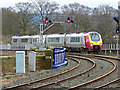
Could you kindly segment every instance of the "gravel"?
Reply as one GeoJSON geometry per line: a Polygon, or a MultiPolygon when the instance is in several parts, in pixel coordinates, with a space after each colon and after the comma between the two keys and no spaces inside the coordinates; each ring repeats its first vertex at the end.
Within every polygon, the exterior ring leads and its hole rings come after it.
{"type": "MultiPolygon", "coordinates": [[[[81,60],[81,63],[79,68],[71,72],[66,74],[61,77],[55,78],[48,81],[46,81],[42,83],[37,84],[33,86],[31,86],[31,88],[41,86],[45,84],[47,84],[51,82],[56,82],[56,81],[65,79],[74,75],[76,75],[91,67],[92,65],[89,61],[83,60],[81,60]]],[[[68,85],[63,85],[62,87],[59,83],[57,87],[54,88],[60,88],[60,87],[64,88],[68,85]]],[[[70,65],[71,65],[71,64],[70,63],[70,65]]]]}
{"type": "MultiPolygon", "coordinates": [[[[81,84],[87,81],[89,81],[98,77],[110,71],[113,67],[113,65],[111,63],[104,61],[96,59],[91,59],[94,60],[96,63],[96,68],[95,68],[91,71],[86,74],[84,74],[74,79],[61,83],[57,84],[59,85],[47,87],[50,88],[67,88],[71,87],[75,85],[81,84]]],[[[63,72],[66,70],[68,70],[72,68],[77,65],[77,62],[70,60],[69,59],[69,63],[68,66],[58,69],[52,70],[54,69],[49,70],[45,70],[33,72],[28,72],[23,75],[29,76],[29,77],[14,81],[12,83],[5,85],[2,86],[3,89],[9,87],[19,85],[24,83],[28,83],[36,80],[41,79],[48,76],[54,75],[58,73],[63,72]]],[[[80,65],[79,69],[76,69],[73,71],[64,75],[60,76],[57,78],[52,79],[48,81],[42,82],[38,83],[40,84],[36,84],[33,86],[31,86],[31,88],[41,86],[45,84],[47,84],[51,82],[56,82],[56,81],[64,79],[73,76],[71,75],[75,75],[84,71],[85,70],[86,70],[92,66],[92,64],[86,60],[82,60],[80,59],[81,64],[80,65]]],[[[107,77],[97,82],[91,84],[84,88],[93,88],[105,83],[106,83],[117,78],[118,76],[118,70],[116,71],[112,74],[109,75],[109,77],[107,77]]],[[[118,62],[114,60],[115,63],[119,63],[118,62]]]]}
{"type": "Polygon", "coordinates": [[[19,85],[26,83],[29,83],[33,81],[47,77],[58,73],[66,71],[72,68],[77,65],[77,62],[76,62],[72,60],[68,60],[68,62],[69,64],[65,67],[57,69],[52,69],[39,71],[33,72],[27,72],[24,74],[20,74],[16,75],[16,76],[20,75],[18,76],[22,75],[20,76],[24,75],[29,76],[27,78],[23,78],[19,80],[14,81],[6,85],[3,85],[2,87],[3,89],[14,86],[19,85]]]}
{"type": "MultiPolygon", "coordinates": [[[[112,69],[113,65],[111,65],[111,63],[104,61],[93,59],[96,63],[97,64],[95,69],[94,69],[88,73],[76,78],[72,80],[70,80],[66,82],[62,83],[59,85],[53,87],[51,88],[64,87],[68,87],[68,88],[76,85],[81,84],[85,82],[89,81],[98,77],[108,72],[112,69]]],[[[103,80],[97,83],[96,82],[87,86],[88,87],[82,87],[85,88],[93,88],[97,86],[106,82],[106,79],[103,80]]],[[[114,78],[109,77],[108,79],[112,80],[114,78]]],[[[82,65],[85,66],[85,64],[82,65]]],[[[115,77],[117,76],[112,76],[115,77]]],[[[81,69],[83,69],[82,67],[81,69]]]]}

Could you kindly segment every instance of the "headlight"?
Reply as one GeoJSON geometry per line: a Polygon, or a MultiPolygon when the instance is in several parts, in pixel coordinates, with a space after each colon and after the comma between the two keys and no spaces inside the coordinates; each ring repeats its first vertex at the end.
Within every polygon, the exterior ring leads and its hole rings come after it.
{"type": "Polygon", "coordinates": [[[102,43],[100,43],[100,46],[102,46],[102,43]]]}
{"type": "Polygon", "coordinates": [[[93,43],[90,43],[91,46],[93,46],[93,43]]]}

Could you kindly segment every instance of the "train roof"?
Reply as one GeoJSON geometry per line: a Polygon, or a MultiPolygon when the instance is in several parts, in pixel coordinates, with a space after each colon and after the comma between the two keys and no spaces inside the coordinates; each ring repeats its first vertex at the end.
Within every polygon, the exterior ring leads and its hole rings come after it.
{"type": "Polygon", "coordinates": [[[70,34],[66,34],[66,36],[73,37],[73,36],[80,37],[78,36],[83,36],[83,33],[72,33],[70,34]]]}
{"type": "MultiPolygon", "coordinates": [[[[43,35],[43,37],[47,36],[48,37],[64,37],[65,35],[68,36],[80,36],[87,35],[91,33],[95,33],[100,34],[97,32],[88,32],[86,33],[75,33],[65,34],[67,33],[63,34],[55,34],[43,35]]],[[[12,38],[33,38],[40,37],[40,35],[33,35],[31,36],[28,35],[24,36],[12,36],[12,38]]]]}
{"type": "Polygon", "coordinates": [[[90,33],[95,33],[100,34],[97,32],[87,32],[90,33]]]}
{"type": "MultiPolygon", "coordinates": [[[[40,35],[34,35],[30,36],[26,35],[28,36],[12,36],[12,38],[33,38],[40,37],[40,35]]],[[[45,35],[42,36],[45,37],[45,35]]]]}
{"type": "Polygon", "coordinates": [[[14,36],[11,38],[33,38],[30,36],[14,36]]]}
{"type": "MultiPolygon", "coordinates": [[[[39,39],[40,35],[35,35],[31,37],[36,38],[38,37],[39,39]]],[[[43,35],[44,38],[46,35],[43,35]]]]}
{"type": "Polygon", "coordinates": [[[51,34],[47,35],[47,37],[64,37],[66,35],[64,34],[51,34]]]}
{"type": "Polygon", "coordinates": [[[95,33],[100,34],[97,32],[87,32],[89,33],[84,33],[84,35],[89,35],[87,34],[95,33]]]}

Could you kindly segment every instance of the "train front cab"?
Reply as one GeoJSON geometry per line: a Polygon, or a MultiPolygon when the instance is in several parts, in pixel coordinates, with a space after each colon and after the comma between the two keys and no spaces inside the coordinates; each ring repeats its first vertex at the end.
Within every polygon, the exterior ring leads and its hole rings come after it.
{"type": "Polygon", "coordinates": [[[100,34],[96,32],[93,32],[89,33],[86,37],[86,48],[88,48],[88,51],[91,52],[91,51],[95,52],[99,52],[102,48],[103,44],[102,43],[102,39],[100,34]]]}

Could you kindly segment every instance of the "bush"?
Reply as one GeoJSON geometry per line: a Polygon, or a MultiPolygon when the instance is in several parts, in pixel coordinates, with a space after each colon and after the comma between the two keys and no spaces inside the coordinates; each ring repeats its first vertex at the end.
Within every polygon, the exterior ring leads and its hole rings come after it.
{"type": "Polygon", "coordinates": [[[52,47],[47,48],[52,50],[56,47],[52,46],[54,47],[52,47]]]}
{"type": "Polygon", "coordinates": [[[35,51],[36,49],[36,47],[30,47],[30,51],[35,51]]]}
{"type": "Polygon", "coordinates": [[[45,50],[45,56],[51,56],[52,58],[53,54],[53,50],[49,49],[45,50]]]}

